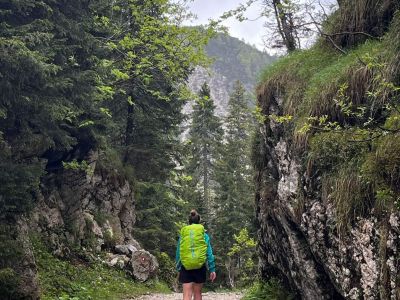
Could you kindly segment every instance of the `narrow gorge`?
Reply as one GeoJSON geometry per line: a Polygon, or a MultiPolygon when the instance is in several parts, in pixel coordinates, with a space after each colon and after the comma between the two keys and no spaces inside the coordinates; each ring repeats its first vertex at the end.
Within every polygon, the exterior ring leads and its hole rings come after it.
{"type": "Polygon", "coordinates": [[[187,224],[189,211],[195,208],[208,235],[215,255],[216,276],[204,282],[204,299],[283,300],[400,299],[400,0],[277,0],[231,1],[236,8],[223,6],[229,1],[201,0],[201,10],[197,1],[89,0],[10,0],[0,2],[0,300],[73,300],[182,299],[182,286],[178,282],[179,255],[175,257],[181,228],[187,224]],[[264,22],[266,50],[262,51],[226,33],[230,28],[236,34],[255,35],[243,23],[256,25],[261,18],[264,22]],[[194,11],[212,16],[217,8],[223,9],[218,18],[198,26],[190,26],[194,11]]]}

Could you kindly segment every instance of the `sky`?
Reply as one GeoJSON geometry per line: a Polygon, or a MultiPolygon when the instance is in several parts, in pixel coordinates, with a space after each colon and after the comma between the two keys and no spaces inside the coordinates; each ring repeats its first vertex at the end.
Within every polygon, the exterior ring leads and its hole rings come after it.
{"type": "MultiPolygon", "coordinates": [[[[264,42],[266,29],[264,28],[265,18],[259,18],[257,20],[240,22],[233,17],[232,17],[222,23],[227,27],[231,36],[239,38],[249,44],[253,45],[260,50],[266,50],[269,52],[274,52],[270,49],[265,49],[264,42]]],[[[190,11],[197,15],[197,20],[190,24],[195,25],[208,23],[208,19],[217,19],[225,12],[237,8],[241,3],[245,3],[247,0],[193,0],[188,3],[190,11]]],[[[247,11],[245,15],[250,20],[258,18],[262,9],[260,3],[263,1],[258,1],[251,6],[247,11]]],[[[323,5],[331,5],[332,3],[336,3],[336,0],[320,0],[323,5]]]]}
{"type": "MultiPolygon", "coordinates": [[[[188,4],[190,9],[198,18],[192,25],[202,24],[206,24],[210,18],[213,19],[217,19],[225,12],[237,8],[245,0],[195,0],[188,4]]],[[[264,46],[262,41],[263,37],[263,24],[266,20],[261,19],[254,21],[247,21],[239,22],[233,17],[223,22],[224,26],[228,27],[230,35],[244,40],[251,45],[255,45],[258,49],[263,50],[264,46]]],[[[261,7],[257,2],[248,9],[245,15],[250,19],[254,19],[258,17],[261,11],[261,7]]]]}

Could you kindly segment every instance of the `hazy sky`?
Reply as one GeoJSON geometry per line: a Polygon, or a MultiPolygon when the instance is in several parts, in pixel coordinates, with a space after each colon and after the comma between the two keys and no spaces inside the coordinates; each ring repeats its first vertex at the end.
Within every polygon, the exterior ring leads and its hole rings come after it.
{"type": "MultiPolygon", "coordinates": [[[[239,22],[232,16],[229,20],[224,21],[223,25],[229,28],[229,34],[240,39],[244,39],[248,43],[254,45],[260,50],[264,49],[263,37],[265,37],[265,29],[263,26],[265,22],[265,18],[261,18],[255,21],[247,21],[239,22]]],[[[208,19],[217,19],[225,12],[238,7],[241,3],[245,3],[247,0],[193,0],[188,4],[190,9],[198,18],[193,24],[203,24],[207,23],[208,19]]],[[[245,15],[248,19],[255,19],[260,15],[261,9],[260,3],[263,1],[259,1],[258,3],[254,3],[248,10],[245,15]]],[[[325,6],[336,2],[336,0],[320,0],[325,6]]]]}
{"type": "MultiPolygon", "coordinates": [[[[208,19],[216,19],[221,16],[225,12],[237,8],[239,4],[244,2],[244,0],[195,0],[189,3],[190,10],[197,15],[198,18],[194,24],[203,24],[207,23],[208,19]]],[[[248,43],[254,45],[261,50],[264,48],[262,40],[263,32],[263,23],[266,21],[262,19],[255,21],[249,21],[239,22],[234,18],[230,18],[223,23],[223,25],[229,28],[230,35],[244,40],[248,43]]],[[[261,8],[259,4],[255,4],[247,11],[246,16],[251,19],[255,19],[260,14],[261,8]]]]}

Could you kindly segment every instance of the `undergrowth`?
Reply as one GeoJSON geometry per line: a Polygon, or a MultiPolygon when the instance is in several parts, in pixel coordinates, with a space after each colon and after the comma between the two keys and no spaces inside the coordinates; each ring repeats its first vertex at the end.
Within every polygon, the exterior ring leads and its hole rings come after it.
{"type": "Polygon", "coordinates": [[[41,290],[41,299],[46,300],[54,299],[61,300],[106,300],[121,299],[155,291],[167,293],[169,290],[165,285],[157,281],[146,283],[140,283],[136,282],[123,271],[111,268],[99,262],[88,262],[77,259],[71,260],[62,260],[53,256],[38,238],[33,238],[34,250],[38,268],[40,286],[41,290]]]}
{"type": "Polygon", "coordinates": [[[253,284],[253,286],[248,289],[245,295],[241,300],[287,300],[294,299],[294,296],[287,292],[283,287],[280,282],[276,279],[271,279],[267,282],[257,282],[253,284]]]}

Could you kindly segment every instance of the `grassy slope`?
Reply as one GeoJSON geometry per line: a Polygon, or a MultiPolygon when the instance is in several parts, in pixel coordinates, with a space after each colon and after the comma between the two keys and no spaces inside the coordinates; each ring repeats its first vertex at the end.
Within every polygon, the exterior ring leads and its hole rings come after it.
{"type": "Polygon", "coordinates": [[[43,244],[39,240],[34,240],[34,248],[39,274],[42,299],[46,300],[54,299],[69,300],[88,299],[105,300],[121,299],[151,292],[161,292],[166,293],[170,292],[166,285],[156,281],[145,283],[134,282],[131,277],[127,276],[125,272],[116,269],[110,268],[98,262],[94,262],[88,263],[81,260],[61,260],[50,254],[43,244]]]}
{"type": "Polygon", "coordinates": [[[293,137],[293,145],[302,152],[303,168],[313,175],[317,174],[322,175],[322,189],[325,195],[330,194],[333,202],[337,209],[337,230],[344,232],[356,217],[370,212],[371,208],[375,207],[377,211],[389,211],[398,205],[399,191],[396,185],[400,179],[400,160],[396,154],[400,149],[400,135],[389,132],[382,134],[380,127],[397,130],[400,126],[395,109],[388,110],[384,107],[394,99],[393,94],[382,92],[382,83],[389,83],[399,85],[399,67],[398,58],[400,46],[399,36],[400,32],[400,13],[396,14],[390,30],[382,40],[369,40],[351,49],[346,49],[347,54],[343,54],[333,49],[331,45],[321,42],[317,43],[312,49],[295,52],[281,59],[263,72],[258,89],[259,104],[264,113],[268,113],[269,102],[278,94],[283,98],[283,110],[280,115],[290,115],[292,119],[284,125],[288,135],[293,137]],[[337,122],[341,129],[325,131],[318,118],[326,116],[328,122],[337,122]],[[362,109],[379,116],[372,125],[365,125],[368,120],[367,116],[355,116],[362,109]],[[311,117],[317,118],[313,125],[324,130],[313,129],[304,134],[303,130],[311,117]],[[345,114],[343,108],[337,104],[340,99],[344,99],[352,112],[351,116],[345,114]],[[371,135],[377,136],[370,141],[366,138],[371,135]],[[354,142],[359,140],[366,142],[354,142]]]}

